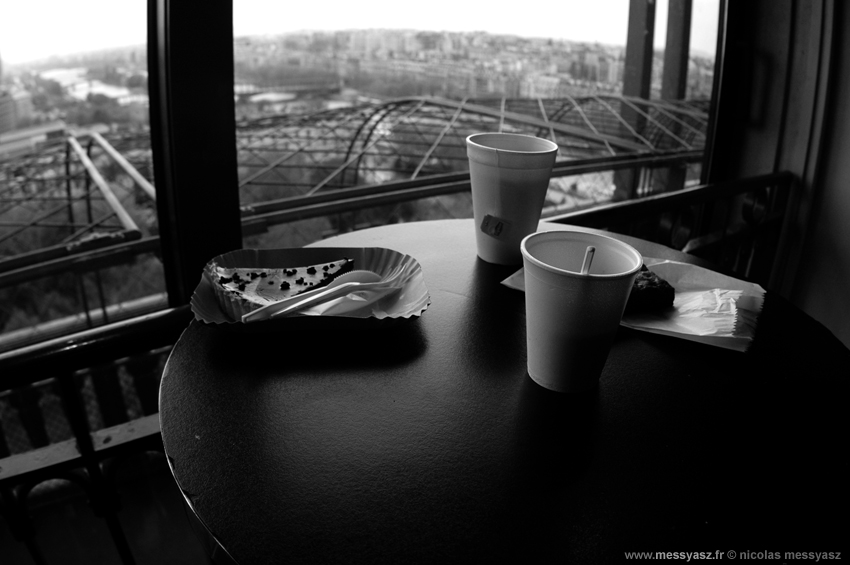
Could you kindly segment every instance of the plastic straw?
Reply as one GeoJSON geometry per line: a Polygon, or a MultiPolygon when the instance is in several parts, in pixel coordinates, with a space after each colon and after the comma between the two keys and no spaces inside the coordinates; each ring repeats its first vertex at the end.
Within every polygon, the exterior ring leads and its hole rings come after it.
{"type": "Polygon", "coordinates": [[[581,269],[581,275],[588,275],[595,252],[595,246],[587,246],[581,269]]]}

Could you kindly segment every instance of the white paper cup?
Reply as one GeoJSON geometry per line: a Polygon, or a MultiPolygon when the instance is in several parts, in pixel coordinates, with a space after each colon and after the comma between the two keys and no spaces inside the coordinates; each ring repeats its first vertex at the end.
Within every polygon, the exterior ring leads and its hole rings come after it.
{"type": "Polygon", "coordinates": [[[528,375],[536,382],[547,389],[563,392],[579,392],[596,386],[614,339],[634,281],[643,261],[639,252],[629,245],[610,237],[575,231],[551,231],[530,234],[521,241],[524,269],[527,336],[528,375]],[[580,274],[587,246],[596,247],[589,274],[580,274]]]}
{"type": "Polygon", "coordinates": [[[468,136],[466,140],[470,171],[477,250],[478,256],[489,263],[516,265],[523,263],[519,248],[522,238],[536,230],[539,221],[558,147],[554,142],[532,136],[502,133],[479,133],[468,136]]]}

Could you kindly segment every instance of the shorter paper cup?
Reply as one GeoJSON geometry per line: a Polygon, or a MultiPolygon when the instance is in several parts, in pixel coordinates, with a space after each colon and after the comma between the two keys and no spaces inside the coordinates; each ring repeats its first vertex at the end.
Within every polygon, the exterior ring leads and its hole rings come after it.
{"type": "Polygon", "coordinates": [[[480,258],[490,263],[516,265],[523,263],[519,245],[522,238],[536,230],[538,225],[558,147],[551,141],[527,135],[500,133],[480,133],[469,136],[466,141],[469,163],[476,237],[477,253],[480,258]]]}
{"type": "Polygon", "coordinates": [[[553,231],[530,234],[521,241],[524,269],[527,336],[528,375],[536,382],[547,389],[562,392],[579,392],[596,386],[612,345],[635,278],[642,264],[641,254],[629,245],[610,237],[575,231],[553,231]],[[596,249],[589,274],[581,275],[582,264],[588,245],[596,249]]]}

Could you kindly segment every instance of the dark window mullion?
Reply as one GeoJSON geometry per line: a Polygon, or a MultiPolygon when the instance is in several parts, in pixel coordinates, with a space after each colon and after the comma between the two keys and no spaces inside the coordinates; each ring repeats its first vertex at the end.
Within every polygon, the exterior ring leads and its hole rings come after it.
{"type": "Polygon", "coordinates": [[[213,256],[242,246],[238,188],[233,71],[232,1],[210,2],[198,0],[148,0],[148,56],[152,146],[159,226],[169,303],[173,306],[188,303],[204,265],[213,256]]]}

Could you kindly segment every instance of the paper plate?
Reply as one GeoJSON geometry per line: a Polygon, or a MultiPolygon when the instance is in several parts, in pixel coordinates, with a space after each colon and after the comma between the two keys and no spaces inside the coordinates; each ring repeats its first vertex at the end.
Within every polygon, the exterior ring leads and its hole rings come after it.
{"type": "Polygon", "coordinates": [[[403,268],[400,290],[365,308],[334,316],[301,314],[242,324],[239,310],[220,303],[206,266],[190,302],[196,320],[206,323],[234,329],[251,331],[320,329],[382,327],[393,321],[416,318],[424,312],[431,302],[420,264],[411,256],[387,248],[354,248],[324,247],[315,248],[243,249],[217,256],[208,263],[207,267],[213,263],[221,267],[257,269],[270,268],[291,268],[335,261],[344,258],[354,259],[354,269],[367,269],[385,277],[398,266],[403,268]]]}

